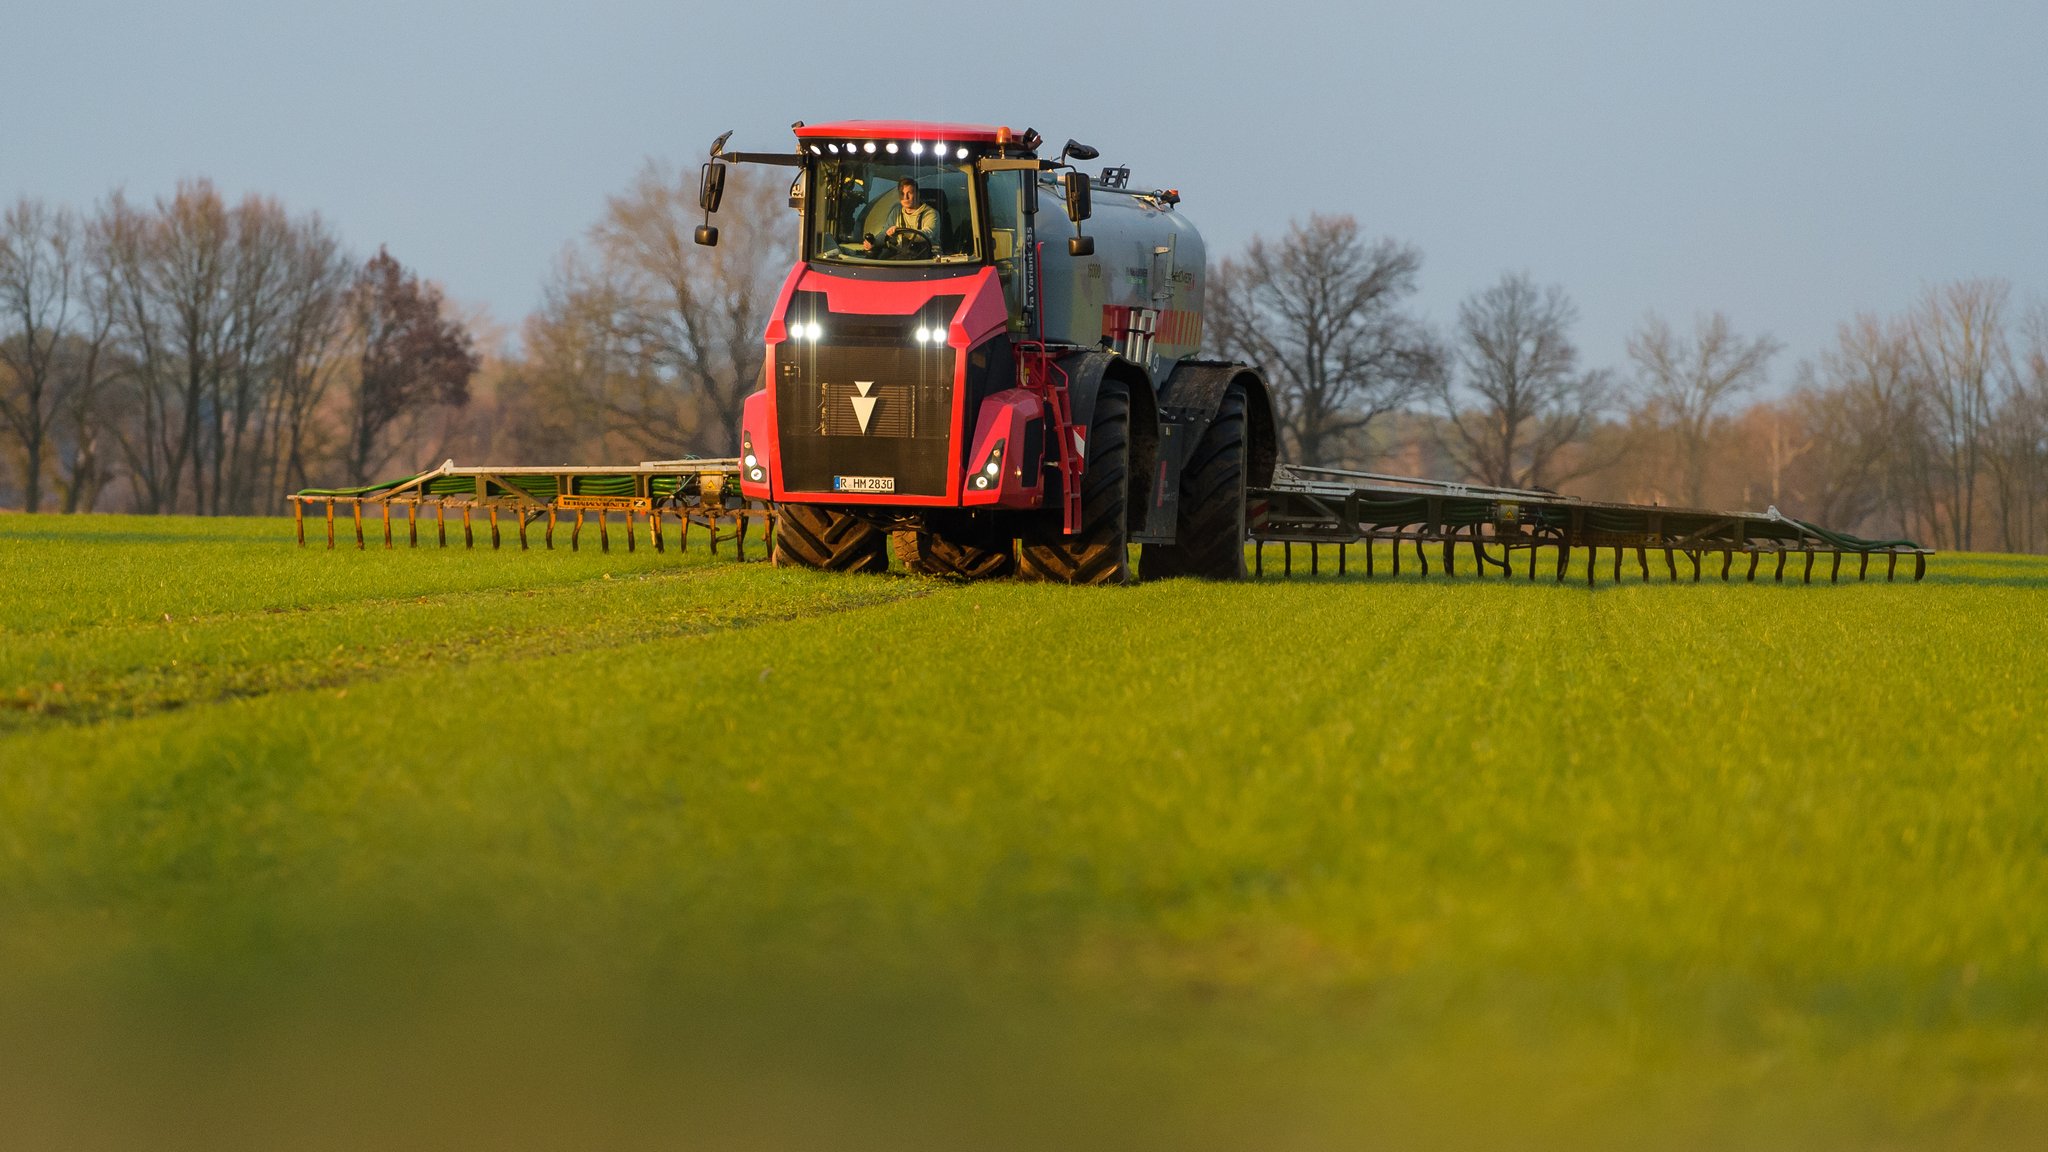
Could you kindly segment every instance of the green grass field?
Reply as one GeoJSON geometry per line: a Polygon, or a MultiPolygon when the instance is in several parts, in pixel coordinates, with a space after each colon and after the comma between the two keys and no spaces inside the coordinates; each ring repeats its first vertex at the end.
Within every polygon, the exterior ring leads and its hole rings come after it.
{"type": "Polygon", "coordinates": [[[820,576],[670,551],[300,551],[284,521],[0,517],[0,1145],[25,1148],[1977,1149],[2042,1147],[2048,1111],[2048,561],[1937,556],[1923,585],[1557,585],[1434,576],[1086,590],[820,576]]]}

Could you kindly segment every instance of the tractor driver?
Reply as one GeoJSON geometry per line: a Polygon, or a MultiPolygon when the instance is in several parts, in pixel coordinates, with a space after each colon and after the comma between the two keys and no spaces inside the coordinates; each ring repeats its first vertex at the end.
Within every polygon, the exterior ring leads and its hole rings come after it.
{"type": "MultiPolygon", "coordinates": [[[[904,249],[905,233],[916,233],[921,235],[931,251],[935,252],[937,243],[937,214],[934,208],[920,202],[920,189],[912,178],[904,177],[899,180],[899,201],[892,213],[892,222],[883,235],[883,241],[900,252],[904,249]]],[[[877,239],[869,238],[862,243],[865,251],[873,252],[877,244],[877,239]]]]}

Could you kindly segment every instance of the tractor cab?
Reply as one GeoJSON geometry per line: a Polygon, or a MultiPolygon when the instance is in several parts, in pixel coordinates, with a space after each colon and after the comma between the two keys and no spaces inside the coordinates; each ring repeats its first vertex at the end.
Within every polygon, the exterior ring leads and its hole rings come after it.
{"type": "Polygon", "coordinates": [[[1030,214],[1035,202],[1038,136],[990,126],[904,122],[844,122],[797,128],[801,169],[792,187],[792,200],[803,215],[802,257],[812,268],[842,275],[942,277],[965,275],[982,266],[995,268],[1012,333],[1022,333],[1030,311],[1029,278],[1022,261],[1030,248],[1030,214]]]}

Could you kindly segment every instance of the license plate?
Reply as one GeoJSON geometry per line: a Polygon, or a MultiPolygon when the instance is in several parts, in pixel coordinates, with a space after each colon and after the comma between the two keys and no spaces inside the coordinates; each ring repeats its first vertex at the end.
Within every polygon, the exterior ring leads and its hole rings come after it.
{"type": "Polygon", "coordinates": [[[833,480],[833,490],[840,492],[865,493],[893,493],[895,488],[895,477],[849,476],[835,476],[833,480]]]}

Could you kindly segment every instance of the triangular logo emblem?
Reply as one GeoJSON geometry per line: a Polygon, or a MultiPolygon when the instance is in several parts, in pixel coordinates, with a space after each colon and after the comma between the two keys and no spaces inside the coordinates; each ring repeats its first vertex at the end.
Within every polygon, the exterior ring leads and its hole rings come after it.
{"type": "Polygon", "coordinates": [[[860,395],[850,398],[862,434],[866,434],[869,428],[873,413],[879,398],[869,394],[875,381],[856,381],[854,383],[860,395]]]}

